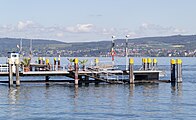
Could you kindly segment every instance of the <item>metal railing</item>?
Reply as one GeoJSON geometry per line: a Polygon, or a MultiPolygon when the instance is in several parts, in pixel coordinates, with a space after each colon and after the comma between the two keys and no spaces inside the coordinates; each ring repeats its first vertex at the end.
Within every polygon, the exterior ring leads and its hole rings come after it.
{"type": "Polygon", "coordinates": [[[0,64],[0,72],[8,72],[9,69],[8,64],[0,64]]]}

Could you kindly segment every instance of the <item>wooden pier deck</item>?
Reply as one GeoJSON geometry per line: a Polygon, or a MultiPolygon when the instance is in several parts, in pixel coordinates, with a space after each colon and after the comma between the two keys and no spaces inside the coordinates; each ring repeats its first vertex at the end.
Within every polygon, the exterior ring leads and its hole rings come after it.
{"type": "MultiPolygon", "coordinates": [[[[99,71],[85,70],[86,71],[80,70],[78,73],[79,83],[97,83],[101,82],[110,83],[127,83],[128,81],[128,79],[129,71],[117,70],[99,71]],[[127,79],[121,77],[121,78],[113,80],[104,78],[103,75],[105,76],[107,75],[111,77],[112,75],[115,76],[127,76],[127,79]],[[88,79],[91,78],[91,80],[88,79]]],[[[47,82],[65,82],[74,83],[74,80],[49,80],[51,79],[46,77],[55,76],[64,76],[69,78],[74,79],[74,77],[75,71],[70,71],[64,70],[62,71],[37,71],[21,72],[18,74],[22,77],[31,76],[39,77],[37,76],[45,76],[45,80],[36,80],[28,81],[30,80],[25,81],[21,81],[21,82],[28,83],[35,83],[33,82],[40,83],[45,83],[46,81],[46,79],[48,79],[47,82]]],[[[135,79],[135,83],[147,82],[169,82],[168,80],[164,81],[162,80],[160,81],[159,78],[159,74],[163,71],[133,71],[134,77],[135,79]]],[[[0,76],[9,76],[9,72],[0,72],[0,76]]],[[[0,83],[6,83],[9,81],[0,81],[0,83]]],[[[15,74],[14,75],[15,77],[15,74]]]]}

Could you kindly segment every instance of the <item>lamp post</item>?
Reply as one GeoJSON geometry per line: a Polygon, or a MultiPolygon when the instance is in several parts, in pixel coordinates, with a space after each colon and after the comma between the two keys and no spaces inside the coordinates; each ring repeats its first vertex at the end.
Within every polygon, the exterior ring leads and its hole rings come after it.
{"type": "Polygon", "coordinates": [[[128,62],[127,64],[128,60],[127,61],[128,54],[128,41],[129,35],[124,36],[126,37],[125,52],[125,56],[126,62],[125,61],[126,65],[126,70],[128,70],[128,62]]]}
{"type": "Polygon", "coordinates": [[[114,65],[114,59],[115,53],[114,49],[115,43],[114,44],[115,36],[112,36],[112,45],[111,50],[112,62],[113,67],[114,65]]]}

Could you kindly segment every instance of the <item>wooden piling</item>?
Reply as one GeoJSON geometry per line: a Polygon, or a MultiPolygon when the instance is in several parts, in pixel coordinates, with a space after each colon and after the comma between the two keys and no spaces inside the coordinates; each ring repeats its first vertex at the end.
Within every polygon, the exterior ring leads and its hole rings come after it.
{"type": "Polygon", "coordinates": [[[12,64],[13,64],[11,59],[8,59],[9,67],[9,87],[12,87],[13,85],[13,77],[12,64]]]}
{"type": "Polygon", "coordinates": [[[157,70],[157,59],[154,58],[153,61],[153,69],[156,70],[157,70]]]}
{"type": "Polygon", "coordinates": [[[100,75],[98,74],[94,75],[96,76],[95,79],[95,85],[99,85],[99,83],[100,75]]]}
{"type": "Polygon", "coordinates": [[[143,68],[143,70],[147,70],[147,58],[142,58],[143,68]]]}
{"type": "Polygon", "coordinates": [[[56,71],[56,58],[54,58],[54,71],[56,71]]]}
{"type": "Polygon", "coordinates": [[[45,76],[45,81],[46,85],[49,85],[49,82],[50,76],[45,76]]]}
{"type": "Polygon", "coordinates": [[[51,69],[51,67],[49,59],[47,57],[46,61],[47,69],[48,70],[50,71],[51,69]]]}
{"type": "Polygon", "coordinates": [[[129,60],[129,80],[130,84],[134,84],[134,79],[133,68],[134,60],[135,59],[131,58],[129,60]]]}
{"type": "Polygon", "coordinates": [[[15,63],[16,67],[16,86],[20,86],[20,81],[19,68],[19,59],[16,59],[15,63]]]}
{"type": "Polygon", "coordinates": [[[176,78],[178,83],[181,83],[182,81],[182,60],[181,59],[177,59],[176,62],[176,74],[177,72],[176,78]]]}
{"type": "Polygon", "coordinates": [[[171,66],[171,82],[173,82],[173,84],[176,80],[175,71],[176,73],[175,69],[176,71],[175,67],[176,61],[173,59],[170,60],[171,66]]]}
{"type": "Polygon", "coordinates": [[[152,66],[151,63],[152,65],[152,61],[151,58],[147,58],[147,70],[151,70],[151,66],[152,66]]]}
{"type": "Polygon", "coordinates": [[[99,62],[99,59],[97,57],[94,61],[95,63],[96,68],[97,67],[99,62]]]}
{"type": "Polygon", "coordinates": [[[58,57],[58,69],[59,71],[61,66],[60,65],[60,57],[58,57]]]}
{"type": "Polygon", "coordinates": [[[78,65],[78,58],[75,58],[74,62],[74,66],[75,74],[74,81],[75,85],[78,85],[78,68],[79,70],[78,65]]]}
{"type": "Polygon", "coordinates": [[[38,57],[38,64],[41,64],[41,57],[38,57]]]}
{"type": "Polygon", "coordinates": [[[88,86],[89,84],[89,76],[85,76],[85,85],[88,86]]]}

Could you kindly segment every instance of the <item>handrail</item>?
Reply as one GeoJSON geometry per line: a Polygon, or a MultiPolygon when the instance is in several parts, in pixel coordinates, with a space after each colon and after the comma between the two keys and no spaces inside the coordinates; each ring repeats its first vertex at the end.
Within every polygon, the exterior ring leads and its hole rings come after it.
{"type": "Polygon", "coordinates": [[[8,72],[9,69],[8,64],[0,64],[0,72],[8,72]]]}

